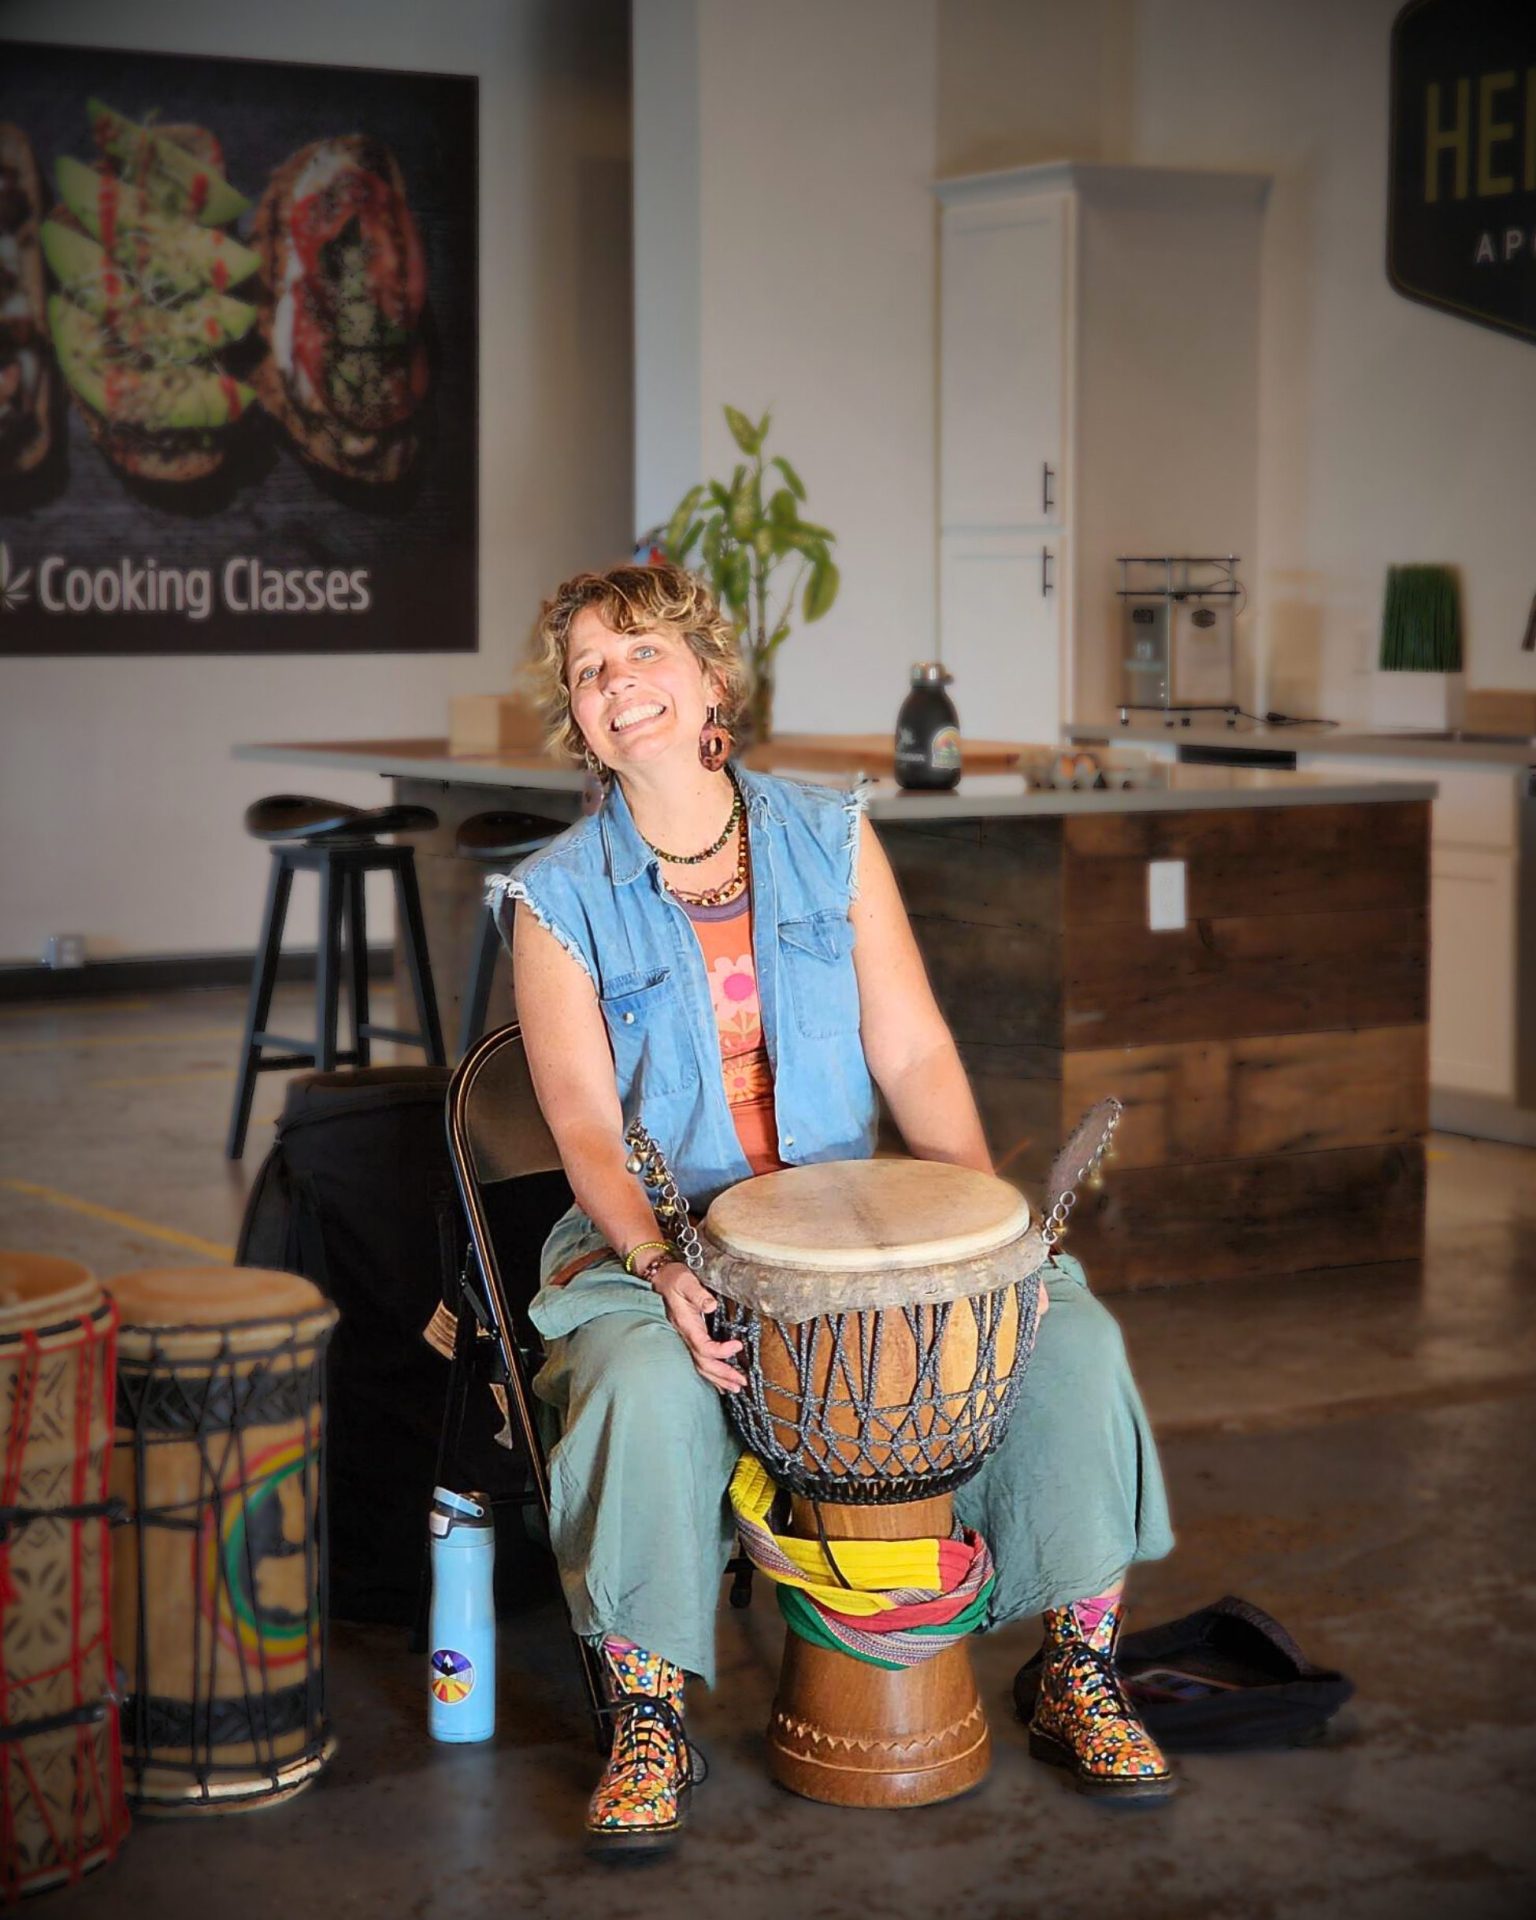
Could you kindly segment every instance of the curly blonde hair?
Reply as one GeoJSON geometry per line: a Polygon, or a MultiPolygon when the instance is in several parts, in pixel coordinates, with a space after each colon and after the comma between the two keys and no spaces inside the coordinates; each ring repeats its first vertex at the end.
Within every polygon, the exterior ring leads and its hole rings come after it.
{"type": "Polygon", "coordinates": [[[703,581],[672,563],[624,565],[604,572],[582,572],[563,583],[545,604],[533,635],[527,678],[547,721],[546,743],[552,754],[581,761],[587,744],[572,715],[566,672],[570,634],[578,613],[595,608],[609,628],[618,633],[660,632],[681,636],[705,673],[712,673],[721,687],[721,721],[734,732],[747,706],[751,674],[734,628],[703,581]]]}

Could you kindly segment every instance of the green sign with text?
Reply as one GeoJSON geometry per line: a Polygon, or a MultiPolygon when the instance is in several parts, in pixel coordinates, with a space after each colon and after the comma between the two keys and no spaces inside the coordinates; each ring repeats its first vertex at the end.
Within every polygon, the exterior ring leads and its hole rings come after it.
{"type": "Polygon", "coordinates": [[[1410,0],[1394,21],[1391,42],[1391,120],[1387,271],[1392,285],[1405,296],[1527,339],[1536,339],[1536,4],[1531,0],[1410,0]]]}

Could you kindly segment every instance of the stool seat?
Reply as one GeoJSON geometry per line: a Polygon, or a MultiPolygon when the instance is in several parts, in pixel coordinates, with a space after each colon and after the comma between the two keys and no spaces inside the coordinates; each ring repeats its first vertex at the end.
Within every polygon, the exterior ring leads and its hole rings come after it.
{"type": "Polygon", "coordinates": [[[302,795],[279,794],[265,797],[248,806],[243,820],[248,834],[268,842],[299,841],[313,845],[325,840],[370,838],[389,833],[430,831],[439,824],[434,810],[420,805],[395,804],[366,810],[346,803],[302,795]]]}
{"type": "Polygon", "coordinates": [[[490,862],[516,859],[536,851],[567,828],[567,822],[539,815],[515,811],[487,811],[469,817],[461,823],[456,833],[455,850],[460,856],[490,862]]]}

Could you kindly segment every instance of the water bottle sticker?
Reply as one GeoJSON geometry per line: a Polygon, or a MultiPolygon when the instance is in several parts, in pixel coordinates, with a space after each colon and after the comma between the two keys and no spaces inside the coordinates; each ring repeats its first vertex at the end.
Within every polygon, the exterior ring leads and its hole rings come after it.
{"type": "Polygon", "coordinates": [[[943,727],[934,734],[929,758],[934,768],[947,770],[961,767],[961,747],[959,730],[953,727],[943,727]]]}
{"type": "Polygon", "coordinates": [[[468,1698],[474,1688],[475,1678],[473,1665],[466,1656],[452,1649],[445,1648],[433,1651],[430,1662],[432,1695],[437,1701],[444,1704],[457,1704],[468,1698]]]}

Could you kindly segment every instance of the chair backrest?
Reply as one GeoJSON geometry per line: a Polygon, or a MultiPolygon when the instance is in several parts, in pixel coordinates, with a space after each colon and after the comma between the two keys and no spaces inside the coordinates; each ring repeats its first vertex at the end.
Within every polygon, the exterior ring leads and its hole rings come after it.
{"type": "Polygon", "coordinates": [[[466,1056],[455,1073],[448,1095],[450,1146],[482,1184],[561,1169],[560,1156],[535,1096],[519,1024],[514,1022],[485,1035],[466,1056]]]}

